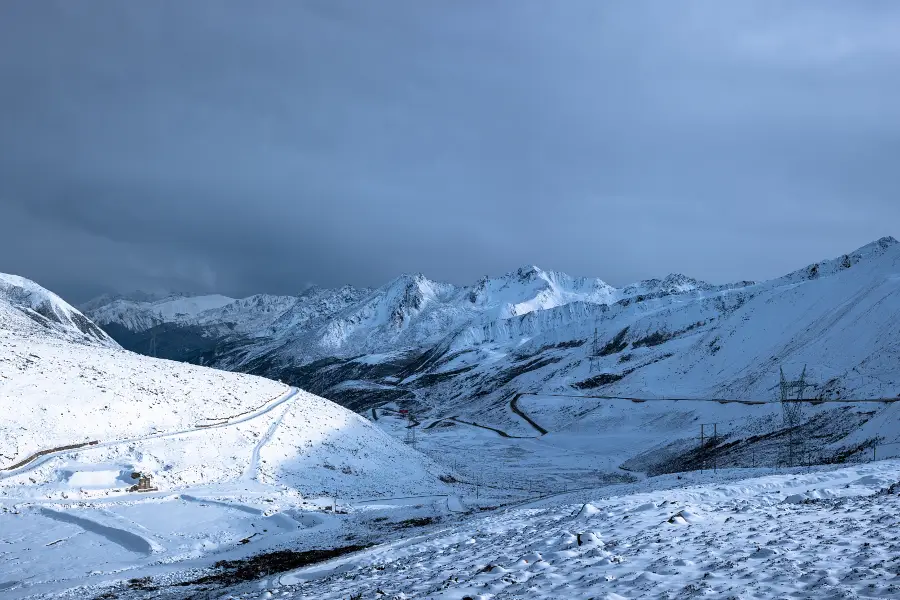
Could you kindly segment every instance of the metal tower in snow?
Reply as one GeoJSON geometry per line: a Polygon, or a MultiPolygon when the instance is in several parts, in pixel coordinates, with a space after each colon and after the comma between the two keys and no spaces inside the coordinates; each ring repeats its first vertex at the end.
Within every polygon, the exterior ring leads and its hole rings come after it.
{"type": "Polygon", "coordinates": [[[595,327],[593,339],[590,349],[590,372],[592,373],[600,368],[601,346],[598,333],[598,329],[595,327]]]}
{"type": "Polygon", "coordinates": [[[415,449],[417,444],[416,431],[416,427],[418,424],[414,418],[412,412],[407,412],[408,423],[406,429],[405,443],[409,445],[415,449]]]}
{"type": "Polygon", "coordinates": [[[803,446],[803,440],[798,428],[802,424],[803,414],[803,405],[805,389],[813,385],[806,382],[806,365],[803,370],[798,380],[786,380],[782,367],[780,371],[780,399],[783,415],[783,426],[788,432],[788,466],[794,466],[795,449],[803,446]]]}

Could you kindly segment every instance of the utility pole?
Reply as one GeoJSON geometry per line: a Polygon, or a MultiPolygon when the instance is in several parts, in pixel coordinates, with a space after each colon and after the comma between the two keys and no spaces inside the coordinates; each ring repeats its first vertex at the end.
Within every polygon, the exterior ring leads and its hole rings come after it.
{"type": "MultiPolygon", "coordinates": [[[[705,445],[705,437],[704,430],[705,424],[700,424],[701,430],[701,436],[700,449],[701,453],[702,453],[704,445],[705,445]]],[[[704,460],[701,460],[701,469],[700,467],[701,474],[703,474],[704,460]]]]}
{"type": "MultiPolygon", "coordinates": [[[[714,428],[713,439],[713,445],[715,446],[716,445],[717,435],[717,423],[712,424],[714,428]]],[[[714,451],[714,473],[717,473],[717,455],[718,455],[717,451],[714,451]]]]}
{"type": "Polygon", "coordinates": [[[706,427],[711,426],[713,427],[713,434],[711,440],[714,448],[713,452],[714,456],[714,472],[717,472],[717,453],[715,450],[715,446],[717,439],[717,423],[709,423],[705,424],[700,424],[701,429],[700,432],[700,451],[703,456],[700,469],[702,475],[704,470],[706,461],[704,450],[707,437],[705,433],[706,427]]]}

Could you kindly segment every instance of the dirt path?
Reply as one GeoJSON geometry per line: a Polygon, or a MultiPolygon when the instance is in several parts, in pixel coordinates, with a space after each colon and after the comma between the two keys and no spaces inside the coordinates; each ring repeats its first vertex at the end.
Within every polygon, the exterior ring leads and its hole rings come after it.
{"type": "Polygon", "coordinates": [[[518,402],[519,398],[526,394],[518,393],[510,400],[510,407],[513,412],[524,420],[543,436],[549,432],[533,420],[523,411],[518,406],[518,402]]]}
{"type": "Polygon", "coordinates": [[[10,471],[24,466],[40,457],[51,453],[62,452],[99,444],[99,441],[92,441],[83,443],[57,447],[39,451],[27,457],[21,461],[8,467],[0,469],[4,471],[10,471]]]}
{"type": "Polygon", "coordinates": [[[463,424],[488,430],[496,433],[502,437],[512,439],[536,439],[532,436],[517,436],[509,434],[507,432],[488,426],[482,425],[472,422],[463,421],[455,417],[453,417],[446,420],[451,420],[463,424]]]}

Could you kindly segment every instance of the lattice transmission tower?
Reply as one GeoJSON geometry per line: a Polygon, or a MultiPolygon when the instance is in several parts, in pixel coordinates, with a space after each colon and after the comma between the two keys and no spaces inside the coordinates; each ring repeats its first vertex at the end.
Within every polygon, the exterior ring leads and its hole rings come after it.
{"type": "Polygon", "coordinates": [[[415,419],[412,412],[410,410],[407,414],[408,422],[406,430],[405,443],[409,445],[415,449],[417,444],[416,427],[418,423],[415,419]]]}
{"type": "Polygon", "coordinates": [[[799,379],[795,380],[786,380],[782,367],[780,370],[780,399],[783,415],[783,426],[788,432],[788,457],[789,467],[794,465],[795,448],[802,448],[804,442],[802,432],[798,430],[803,418],[803,403],[805,399],[805,389],[814,385],[806,382],[806,367],[805,365],[799,379]]]}
{"type": "Polygon", "coordinates": [[[590,349],[590,371],[592,374],[595,370],[599,371],[600,367],[601,351],[602,347],[600,341],[597,327],[595,327],[594,335],[590,349]]]}

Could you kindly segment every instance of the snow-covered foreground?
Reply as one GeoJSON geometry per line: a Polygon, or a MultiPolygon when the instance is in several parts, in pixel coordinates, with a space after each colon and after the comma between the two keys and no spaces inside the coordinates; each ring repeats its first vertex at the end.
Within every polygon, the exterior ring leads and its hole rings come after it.
{"type": "Polygon", "coordinates": [[[834,470],[772,474],[741,480],[739,470],[701,476],[663,476],[609,491],[581,492],[565,498],[493,514],[260,581],[232,590],[222,598],[310,598],[342,600],[349,597],[422,599],[581,598],[895,598],[899,596],[900,542],[895,535],[900,519],[900,490],[889,487],[900,479],[900,462],[885,461],[834,470]],[[626,487],[643,489],[632,494],[626,487]]]}
{"type": "Polygon", "coordinates": [[[117,493],[110,497],[71,501],[0,498],[0,598],[58,597],[91,598],[134,579],[150,578],[166,581],[183,572],[207,572],[217,561],[243,559],[251,555],[273,551],[336,547],[356,543],[368,544],[402,535],[407,519],[443,516],[450,518],[465,510],[459,502],[440,495],[397,500],[366,500],[351,504],[333,497],[304,497],[294,489],[255,482],[240,482],[136,494],[117,493]]]}
{"type": "MultiPolygon", "coordinates": [[[[569,418],[586,407],[537,396],[520,403],[557,430],[541,437],[504,437],[493,431],[461,423],[420,429],[417,447],[455,472],[462,481],[435,493],[306,498],[291,488],[248,479],[144,494],[122,494],[73,500],[0,498],[0,528],[8,534],[0,580],[16,598],[186,598],[420,598],[650,598],[893,597],[893,558],[900,560],[900,541],[895,548],[890,529],[900,523],[899,493],[878,493],[900,479],[900,461],[888,460],[837,468],[778,470],[771,468],[729,469],[648,477],[621,469],[621,462],[666,443],[696,426],[693,417],[707,409],[693,403],[603,403],[572,423],[569,418]],[[251,571],[250,580],[182,585],[229,572],[215,566],[220,561],[278,561],[278,551],[337,550],[375,545],[298,570],[251,571]],[[629,435],[630,444],[612,434],[618,429],[629,435]],[[635,435],[653,423],[654,434],[635,435]],[[336,502],[338,513],[326,509],[336,502]]],[[[713,403],[710,414],[733,425],[736,432],[752,432],[779,407],[713,403]]],[[[388,408],[376,411],[377,425],[397,438],[405,436],[405,420],[388,408]]],[[[79,484],[103,483],[116,475],[114,471],[81,474],[79,484]]]]}

